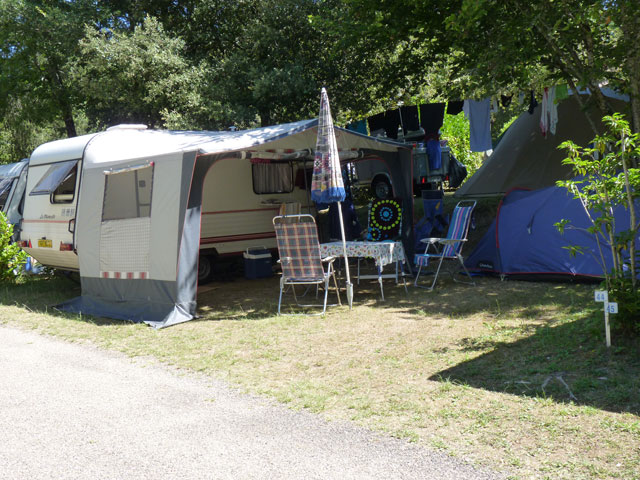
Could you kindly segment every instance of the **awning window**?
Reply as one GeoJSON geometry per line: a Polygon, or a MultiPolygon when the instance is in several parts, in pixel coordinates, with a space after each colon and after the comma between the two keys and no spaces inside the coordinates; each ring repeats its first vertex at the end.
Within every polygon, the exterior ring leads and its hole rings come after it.
{"type": "Polygon", "coordinates": [[[77,165],[78,160],[72,160],[54,164],[49,168],[45,174],[30,193],[30,195],[49,195],[52,193],[61,185],[71,172],[73,168],[77,165]]]}
{"type": "Polygon", "coordinates": [[[133,168],[127,168],[115,171],[105,172],[105,184],[102,215],[103,221],[150,217],[151,209],[153,182],[153,162],[151,164],[133,168]]]}

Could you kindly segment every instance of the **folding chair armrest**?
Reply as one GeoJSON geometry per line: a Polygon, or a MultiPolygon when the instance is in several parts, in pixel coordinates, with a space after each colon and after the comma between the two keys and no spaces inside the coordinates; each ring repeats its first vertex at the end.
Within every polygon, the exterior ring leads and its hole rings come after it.
{"type": "Polygon", "coordinates": [[[321,259],[322,262],[326,262],[331,263],[336,260],[337,257],[333,256],[329,256],[321,259]]]}
{"type": "Polygon", "coordinates": [[[426,244],[434,244],[444,239],[437,237],[427,237],[429,238],[424,238],[419,241],[426,244]]]}
{"type": "Polygon", "coordinates": [[[291,257],[282,257],[277,260],[277,263],[282,264],[283,264],[287,263],[291,261],[291,257]]]}
{"type": "Polygon", "coordinates": [[[438,239],[438,243],[440,243],[446,245],[452,245],[461,242],[465,242],[468,240],[466,239],[438,239]]]}

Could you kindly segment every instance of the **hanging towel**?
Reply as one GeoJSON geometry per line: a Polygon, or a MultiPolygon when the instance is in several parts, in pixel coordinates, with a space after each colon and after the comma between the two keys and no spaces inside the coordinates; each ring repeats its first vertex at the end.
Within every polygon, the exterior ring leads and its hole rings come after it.
{"type": "Polygon", "coordinates": [[[381,130],[384,130],[384,121],[385,113],[383,112],[368,118],[369,131],[372,136],[375,136],[379,134],[381,130]]]}
{"type": "Polygon", "coordinates": [[[347,125],[347,129],[353,131],[364,134],[364,135],[368,135],[366,122],[363,120],[358,120],[360,121],[353,122],[347,125]]]}
{"type": "Polygon", "coordinates": [[[558,120],[558,112],[556,100],[556,87],[554,86],[549,89],[548,96],[548,106],[547,106],[549,113],[549,130],[551,134],[556,135],[556,128],[558,120]]]}
{"type": "Polygon", "coordinates": [[[418,106],[402,106],[400,110],[402,118],[403,131],[405,135],[409,132],[418,131],[420,127],[418,117],[418,106]]]}
{"type": "Polygon", "coordinates": [[[445,105],[444,103],[430,103],[432,104],[420,105],[420,119],[421,125],[425,131],[426,134],[438,133],[443,124],[444,119],[445,105]]]}
{"type": "Polygon", "coordinates": [[[393,109],[385,112],[384,121],[384,127],[386,134],[388,138],[397,139],[398,135],[398,128],[401,124],[400,113],[399,109],[393,109]]]}
{"type": "Polygon", "coordinates": [[[545,138],[549,129],[549,125],[548,94],[548,88],[545,87],[542,97],[540,120],[539,124],[542,134],[545,138]]]}
{"type": "Polygon", "coordinates": [[[536,106],[538,105],[538,103],[535,98],[534,92],[532,89],[530,92],[530,102],[528,110],[529,114],[533,114],[536,106]]]}
{"type": "Polygon", "coordinates": [[[429,167],[429,171],[433,174],[434,171],[439,169],[442,167],[441,152],[442,152],[440,142],[439,140],[428,140],[426,146],[426,150],[428,158],[429,167]]]}
{"type": "Polygon", "coordinates": [[[483,152],[492,149],[490,121],[490,98],[477,101],[475,100],[465,100],[465,104],[468,105],[468,116],[470,124],[470,149],[474,152],[483,152]]]}
{"type": "Polygon", "coordinates": [[[465,103],[461,100],[457,100],[459,101],[449,101],[447,105],[447,108],[446,113],[450,115],[456,115],[463,111],[463,103],[465,103]]]}

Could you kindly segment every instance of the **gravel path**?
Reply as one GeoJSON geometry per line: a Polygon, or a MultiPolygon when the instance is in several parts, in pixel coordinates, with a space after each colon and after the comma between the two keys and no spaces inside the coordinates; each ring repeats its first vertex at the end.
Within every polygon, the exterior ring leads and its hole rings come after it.
{"type": "Polygon", "coordinates": [[[347,423],[323,421],[320,417],[304,412],[294,412],[267,400],[238,393],[223,383],[202,376],[180,373],[149,361],[132,360],[121,355],[84,345],[72,344],[0,325],[0,479],[9,479],[400,479],[485,479],[500,478],[495,473],[476,469],[436,452],[370,432],[347,423]]]}

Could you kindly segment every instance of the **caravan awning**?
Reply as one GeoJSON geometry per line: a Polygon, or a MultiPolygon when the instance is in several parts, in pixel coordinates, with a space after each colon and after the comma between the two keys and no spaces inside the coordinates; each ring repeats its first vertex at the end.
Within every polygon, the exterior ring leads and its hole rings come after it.
{"type": "Polygon", "coordinates": [[[0,180],[0,196],[1,196],[10,189],[15,179],[15,177],[5,177],[0,180]]]}

